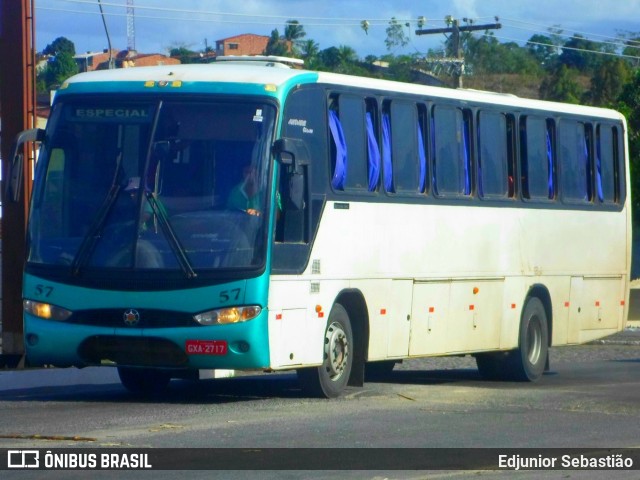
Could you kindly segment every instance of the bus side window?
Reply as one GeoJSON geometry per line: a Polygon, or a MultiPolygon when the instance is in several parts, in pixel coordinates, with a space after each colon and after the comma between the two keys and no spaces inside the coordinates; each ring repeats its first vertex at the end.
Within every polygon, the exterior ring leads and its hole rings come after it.
{"type": "Polygon", "coordinates": [[[507,117],[500,112],[480,111],[478,115],[478,192],[481,198],[496,198],[513,197],[513,171],[509,172],[510,159],[509,154],[509,139],[507,127],[507,117]]]}
{"type": "Polygon", "coordinates": [[[378,113],[376,99],[368,98],[366,101],[366,122],[367,142],[368,174],[368,191],[376,191],[378,186],[380,174],[381,162],[381,157],[378,138],[378,130],[377,126],[378,122],[378,113]]]}
{"type": "Polygon", "coordinates": [[[620,165],[618,142],[618,131],[616,127],[604,124],[597,126],[596,130],[595,167],[596,193],[600,202],[606,204],[613,204],[620,201],[619,171],[620,165]]]}
{"type": "Polygon", "coordinates": [[[428,176],[428,160],[427,156],[428,134],[428,116],[426,106],[422,104],[417,104],[418,111],[417,134],[418,146],[419,168],[419,193],[428,193],[428,188],[429,184],[427,180],[428,176]]]}
{"type": "Polygon", "coordinates": [[[521,117],[520,124],[520,134],[522,187],[523,197],[527,199],[545,200],[551,200],[555,198],[555,142],[554,135],[555,125],[553,120],[532,116],[521,117]]]}
{"type": "Polygon", "coordinates": [[[344,133],[337,109],[337,105],[329,107],[328,114],[329,129],[331,134],[331,157],[333,161],[332,177],[331,182],[332,187],[337,190],[344,190],[346,181],[347,167],[347,147],[344,133]]]}
{"type": "Polygon", "coordinates": [[[397,193],[415,194],[421,192],[421,168],[419,155],[416,151],[417,143],[416,137],[418,133],[416,115],[417,111],[415,104],[404,101],[394,101],[391,105],[391,112],[393,163],[393,184],[397,193]]]}
{"type": "Polygon", "coordinates": [[[431,135],[433,142],[434,168],[434,186],[436,195],[441,197],[458,196],[467,196],[471,194],[471,150],[470,135],[471,125],[469,112],[451,106],[435,106],[432,112],[433,118],[433,131],[431,135]]]}
{"type": "Polygon", "coordinates": [[[390,109],[390,101],[386,100],[383,104],[382,122],[383,140],[383,164],[384,186],[386,192],[395,192],[393,177],[393,164],[392,133],[390,109]]]}
{"type": "Polygon", "coordinates": [[[562,198],[570,202],[591,202],[591,144],[590,125],[572,120],[564,119],[559,122],[558,131],[558,141],[561,170],[561,180],[562,198]]]}
{"type": "Polygon", "coordinates": [[[368,176],[368,161],[365,113],[366,113],[364,100],[361,96],[346,94],[342,94],[339,98],[339,103],[340,121],[341,121],[348,152],[348,160],[346,167],[345,190],[349,189],[356,190],[368,190],[369,181],[368,176]]]}

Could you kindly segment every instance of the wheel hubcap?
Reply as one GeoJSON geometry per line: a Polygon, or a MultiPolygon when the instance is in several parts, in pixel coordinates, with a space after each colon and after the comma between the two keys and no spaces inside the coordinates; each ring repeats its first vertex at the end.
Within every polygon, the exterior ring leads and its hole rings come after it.
{"type": "Polygon", "coordinates": [[[347,365],[349,354],[349,347],[347,337],[341,325],[334,322],[328,327],[325,338],[325,347],[324,352],[326,369],[331,379],[335,381],[341,377],[347,365]]]}
{"type": "Polygon", "coordinates": [[[540,321],[536,316],[530,320],[528,327],[527,338],[528,339],[527,344],[528,359],[531,364],[536,364],[539,360],[542,348],[542,335],[540,321]]]}

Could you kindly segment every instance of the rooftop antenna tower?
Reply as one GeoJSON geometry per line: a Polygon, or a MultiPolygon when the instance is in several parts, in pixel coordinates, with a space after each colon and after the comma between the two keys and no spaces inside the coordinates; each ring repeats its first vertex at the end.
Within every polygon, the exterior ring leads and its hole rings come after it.
{"type": "Polygon", "coordinates": [[[130,51],[135,51],[135,19],[134,4],[134,0],[127,0],[127,49],[130,51]]]}

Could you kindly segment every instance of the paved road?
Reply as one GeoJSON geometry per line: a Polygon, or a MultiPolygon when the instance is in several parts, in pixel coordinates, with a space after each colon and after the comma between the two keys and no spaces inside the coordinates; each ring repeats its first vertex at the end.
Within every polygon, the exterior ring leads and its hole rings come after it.
{"type": "MultiPolygon", "coordinates": [[[[0,371],[0,448],[113,447],[196,447],[508,447],[640,447],[640,330],[628,330],[609,343],[552,349],[552,370],[537,384],[490,382],[481,380],[470,357],[411,360],[398,367],[386,381],[366,384],[364,388],[349,388],[345,397],[330,401],[304,398],[292,374],[264,375],[202,382],[198,385],[174,381],[167,396],[152,400],[134,398],[121,387],[111,369],[0,371]]],[[[426,478],[422,472],[264,472],[258,478],[426,478]]],[[[457,477],[508,478],[504,472],[436,472],[434,478],[457,477]]],[[[571,474],[570,478],[601,478],[604,473],[610,478],[640,478],[639,472],[624,473],[598,472],[571,474]]],[[[247,478],[246,472],[229,472],[219,476],[191,473],[186,478],[247,478]]],[[[535,472],[522,474],[526,478],[567,478],[567,472],[535,472]]],[[[176,472],[153,472],[153,478],[175,478],[176,472]]]]}

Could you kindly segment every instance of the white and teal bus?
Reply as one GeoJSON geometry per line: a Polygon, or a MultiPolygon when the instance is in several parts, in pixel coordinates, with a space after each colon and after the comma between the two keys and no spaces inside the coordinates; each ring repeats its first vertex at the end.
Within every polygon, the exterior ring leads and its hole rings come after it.
{"type": "Polygon", "coordinates": [[[174,378],[191,378],[200,370],[297,370],[301,385],[312,394],[335,398],[349,385],[362,386],[366,372],[384,372],[405,358],[473,354],[483,377],[536,381],[546,370],[550,346],[584,343],[624,329],[628,307],[631,237],[628,156],[625,119],[616,111],[522,99],[509,95],[432,87],[285,68],[269,61],[122,69],[81,74],[66,81],[56,95],[46,130],[25,132],[19,141],[42,141],[31,200],[24,288],[24,337],[29,365],[116,366],[125,387],[137,391],[158,390],[174,378]]]}

